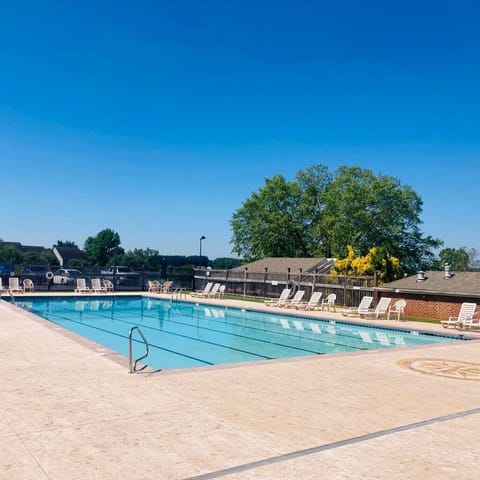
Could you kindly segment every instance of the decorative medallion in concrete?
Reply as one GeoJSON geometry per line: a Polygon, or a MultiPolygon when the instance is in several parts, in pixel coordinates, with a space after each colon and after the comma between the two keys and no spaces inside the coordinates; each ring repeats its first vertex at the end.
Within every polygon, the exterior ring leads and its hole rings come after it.
{"type": "Polygon", "coordinates": [[[480,364],[465,361],[435,358],[411,358],[409,359],[404,359],[397,362],[400,367],[412,370],[424,374],[439,376],[455,379],[476,381],[480,381],[480,364]]]}

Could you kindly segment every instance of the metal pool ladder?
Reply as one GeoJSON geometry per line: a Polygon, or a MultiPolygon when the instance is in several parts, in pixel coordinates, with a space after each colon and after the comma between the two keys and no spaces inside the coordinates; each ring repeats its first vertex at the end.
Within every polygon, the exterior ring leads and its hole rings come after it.
{"type": "Polygon", "coordinates": [[[16,301],[12,291],[10,290],[12,289],[8,289],[7,292],[11,298],[11,301],[13,305],[16,305],[16,301]]]}
{"type": "Polygon", "coordinates": [[[137,363],[147,357],[149,353],[149,348],[148,343],[140,328],[137,326],[135,326],[130,329],[128,340],[129,342],[129,372],[130,374],[141,371],[146,368],[147,364],[137,370],[137,363]],[[132,350],[132,339],[134,330],[137,330],[145,345],[145,354],[138,358],[133,361],[132,350]]]}

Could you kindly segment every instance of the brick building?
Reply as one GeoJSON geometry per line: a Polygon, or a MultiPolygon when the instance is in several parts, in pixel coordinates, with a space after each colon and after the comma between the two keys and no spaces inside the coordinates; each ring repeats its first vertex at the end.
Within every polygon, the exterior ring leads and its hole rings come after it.
{"type": "Polygon", "coordinates": [[[480,272],[450,272],[448,265],[444,271],[432,271],[420,272],[416,275],[392,282],[375,288],[379,296],[390,297],[396,299],[403,298],[408,302],[404,313],[408,316],[443,319],[458,315],[461,303],[465,302],[480,303],[480,272]]]}

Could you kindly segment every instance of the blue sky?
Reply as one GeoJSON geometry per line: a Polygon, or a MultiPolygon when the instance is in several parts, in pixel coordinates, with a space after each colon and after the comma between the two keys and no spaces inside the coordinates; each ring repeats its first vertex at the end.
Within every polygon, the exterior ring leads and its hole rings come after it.
{"type": "Polygon", "coordinates": [[[445,241],[445,246],[480,249],[479,231],[480,219],[480,71],[480,5],[474,1],[285,1],[103,1],[91,2],[25,1],[9,2],[0,0],[0,177],[2,192],[0,239],[50,247],[57,240],[73,240],[82,247],[86,238],[107,227],[119,232],[124,248],[154,248],[165,254],[197,255],[200,235],[206,235],[202,252],[212,258],[231,255],[229,222],[233,212],[272,175],[279,173],[292,180],[298,170],[319,162],[333,169],[341,165],[357,165],[400,178],[402,184],[412,186],[424,201],[422,232],[445,241]]]}

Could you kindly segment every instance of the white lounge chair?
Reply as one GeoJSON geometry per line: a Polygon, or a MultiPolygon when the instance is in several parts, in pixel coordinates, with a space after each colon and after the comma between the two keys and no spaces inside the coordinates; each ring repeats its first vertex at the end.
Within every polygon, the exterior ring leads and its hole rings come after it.
{"type": "Polygon", "coordinates": [[[349,307],[349,309],[342,314],[345,316],[358,316],[367,315],[369,312],[370,306],[373,300],[373,296],[364,296],[361,301],[358,307],[349,307]]]}
{"type": "Polygon", "coordinates": [[[386,315],[390,305],[392,299],[388,297],[381,297],[375,309],[370,311],[366,314],[365,315],[369,317],[374,317],[375,319],[379,319],[382,315],[386,315]]]}
{"type": "Polygon", "coordinates": [[[321,307],[322,311],[323,311],[325,307],[326,307],[329,312],[331,308],[334,312],[336,311],[335,304],[336,298],[336,294],[332,293],[322,300],[321,307]]]}
{"type": "Polygon", "coordinates": [[[265,305],[270,306],[277,306],[284,303],[288,298],[290,294],[291,290],[290,288],[284,288],[281,293],[278,299],[273,299],[265,300],[265,305]]]}
{"type": "Polygon", "coordinates": [[[295,305],[295,308],[300,309],[309,310],[313,310],[317,309],[322,296],[322,292],[313,292],[308,302],[301,302],[297,305],[295,305]]]}
{"type": "Polygon", "coordinates": [[[475,328],[476,329],[480,329],[480,318],[475,319],[471,318],[472,319],[467,319],[461,322],[461,328],[466,329],[471,329],[475,328]]]}
{"type": "Polygon", "coordinates": [[[464,302],[461,306],[460,312],[456,318],[451,316],[450,316],[448,320],[442,320],[441,323],[444,328],[461,326],[466,321],[472,320],[476,309],[477,304],[475,303],[464,302]]]}
{"type": "Polygon", "coordinates": [[[397,316],[397,320],[399,321],[401,320],[401,316],[404,315],[404,311],[406,306],[406,300],[402,299],[401,299],[394,302],[393,306],[392,306],[388,309],[387,320],[391,319],[390,318],[390,315],[393,314],[397,316]]]}
{"type": "Polygon", "coordinates": [[[287,299],[283,305],[279,305],[288,308],[293,308],[299,305],[300,304],[305,293],[306,292],[302,290],[298,290],[295,294],[293,298],[289,300],[287,299]]]}
{"type": "Polygon", "coordinates": [[[203,296],[210,297],[215,297],[217,296],[220,289],[221,285],[220,283],[215,283],[210,291],[205,295],[203,296]]]}
{"type": "Polygon", "coordinates": [[[102,287],[101,280],[98,278],[92,278],[91,281],[92,289],[94,293],[106,293],[107,290],[106,289],[103,285],[102,287]]]}
{"type": "Polygon", "coordinates": [[[86,286],[86,280],[83,278],[78,278],[76,284],[77,282],[77,288],[75,289],[75,293],[88,293],[90,292],[90,288],[86,286]]]}
{"type": "Polygon", "coordinates": [[[0,277],[0,294],[4,292],[3,291],[5,290],[3,287],[2,277],[0,277]]]}
{"type": "Polygon", "coordinates": [[[225,293],[226,287],[226,285],[222,284],[219,288],[215,295],[213,296],[216,298],[223,298],[225,293]]]}
{"type": "Polygon", "coordinates": [[[190,295],[195,297],[196,296],[202,296],[207,294],[208,293],[209,293],[213,286],[213,282],[208,282],[205,286],[203,290],[196,291],[191,293],[190,295]]]}
{"type": "Polygon", "coordinates": [[[32,280],[30,279],[24,279],[23,282],[23,290],[26,292],[34,292],[34,284],[32,280]]]}
{"type": "Polygon", "coordinates": [[[9,277],[9,291],[12,293],[23,293],[24,291],[24,289],[20,286],[18,277],[9,277]]]}

